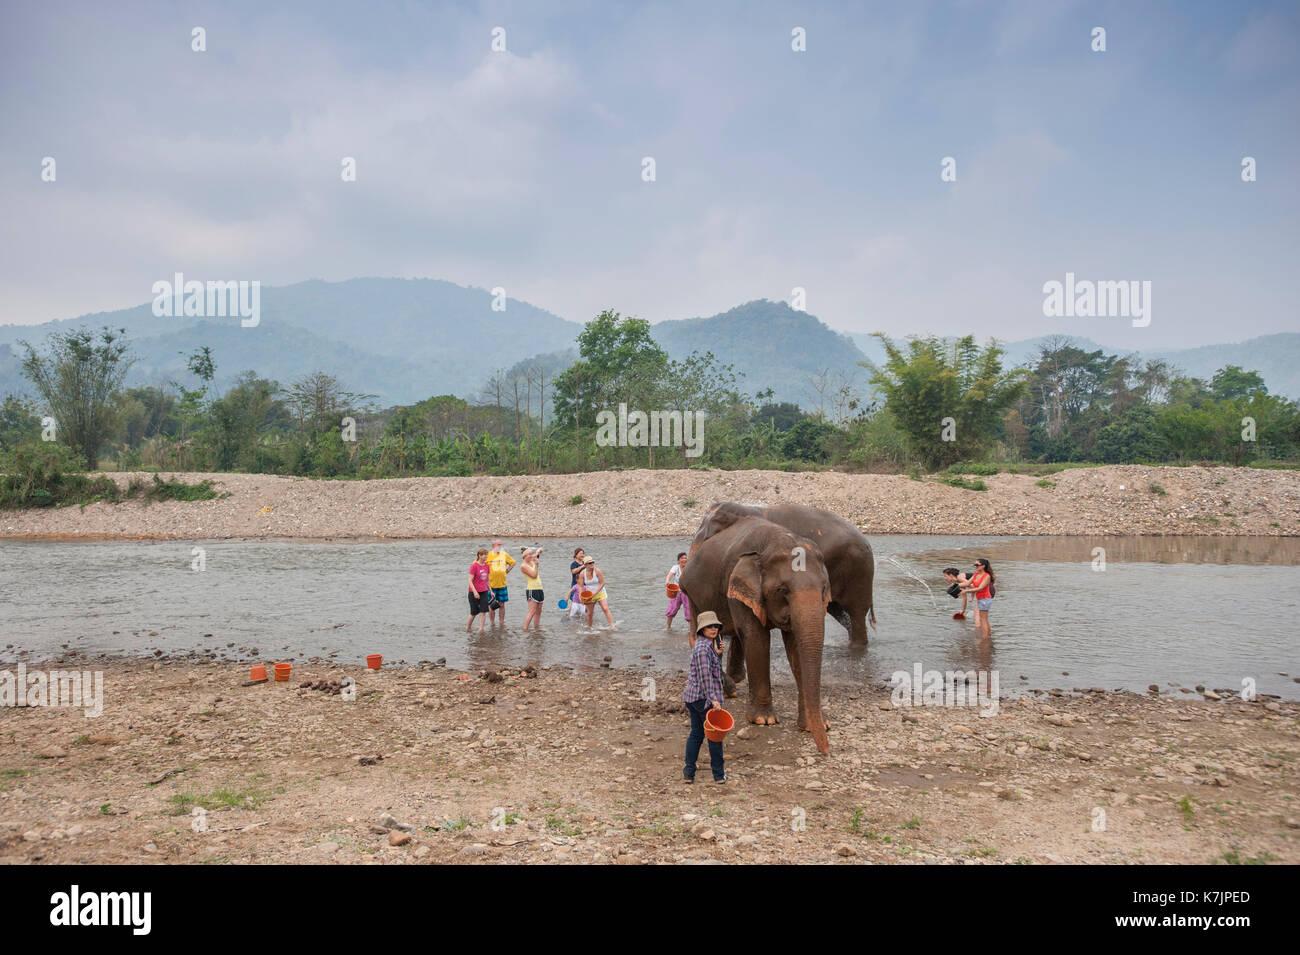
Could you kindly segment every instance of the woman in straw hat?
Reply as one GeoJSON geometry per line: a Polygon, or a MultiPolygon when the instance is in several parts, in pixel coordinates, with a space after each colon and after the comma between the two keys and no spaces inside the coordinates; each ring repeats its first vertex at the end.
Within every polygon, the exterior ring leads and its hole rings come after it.
{"type": "Polygon", "coordinates": [[[579,581],[582,592],[591,592],[592,598],[584,600],[587,610],[587,627],[592,628],[595,606],[599,605],[607,619],[611,630],[615,629],[615,625],[609,610],[607,600],[607,593],[603,573],[596,567],[594,558],[585,555],[584,568],[579,574],[579,581]]]}
{"type": "MultiPolygon", "coordinates": [[[[709,709],[721,709],[724,695],[720,658],[724,649],[720,622],[714,612],[703,612],[695,622],[696,630],[690,639],[692,647],[686,687],[682,696],[691,720],[691,729],[686,746],[683,779],[688,784],[693,783],[700,746],[705,739],[704,722],[709,709]]],[[[713,782],[721,784],[726,782],[722,743],[718,741],[708,740],[713,782]]]]}

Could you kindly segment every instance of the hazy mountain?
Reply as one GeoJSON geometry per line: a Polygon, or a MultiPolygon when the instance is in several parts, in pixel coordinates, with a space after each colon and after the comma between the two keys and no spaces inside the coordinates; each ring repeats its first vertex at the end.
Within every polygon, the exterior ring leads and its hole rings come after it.
{"type": "MultiPolygon", "coordinates": [[[[441,392],[473,396],[489,373],[543,353],[570,347],[581,326],[523,302],[508,298],[505,311],[492,311],[490,292],[435,280],[359,279],[336,283],[314,280],[285,287],[262,287],[260,323],[245,329],[238,319],[156,318],[149,305],[29,326],[0,325],[0,346],[26,339],[39,348],[51,331],[67,332],[83,326],[125,328],[137,361],[128,378],[128,384],[154,384],[173,379],[192,385],[185,357],[204,344],[211,346],[217,369],[216,387],[224,391],[241,371],[250,370],[286,385],[306,374],[321,370],[337,375],[347,390],[377,394],[380,404],[411,403],[441,392]]],[[[31,391],[26,380],[0,358],[0,394],[31,391]]]]}
{"type": "Polygon", "coordinates": [[[854,382],[859,391],[866,391],[866,371],[857,364],[866,357],[848,336],[834,331],[810,314],[792,309],[788,304],[760,298],[709,318],[663,321],[652,326],[652,335],[673,358],[683,358],[692,351],[711,351],[721,362],[733,364],[745,376],[740,379],[740,389],[751,396],[769,386],[775,391],[774,400],[795,402],[806,408],[816,408],[818,398],[813,379],[824,375],[827,395],[842,382],[854,382]]]}
{"type": "MultiPolygon", "coordinates": [[[[0,325],[0,395],[32,392],[20,368],[21,339],[41,347],[50,332],[107,326],[125,328],[137,360],[127,384],[195,383],[185,366],[187,356],[204,344],[212,348],[217,368],[217,388],[224,391],[241,371],[250,370],[285,385],[313,371],[334,373],[349,391],[376,394],[379,405],[409,404],[443,392],[480,400],[485,382],[497,371],[517,372],[531,362],[545,369],[548,383],[577,356],[573,348],[581,326],[525,302],[509,299],[503,312],[492,311],[490,292],[438,280],[365,278],[333,283],[316,280],[262,290],[260,325],[243,329],[237,319],[157,318],[148,304],[32,326],[0,325]]],[[[665,321],[652,326],[652,335],[674,359],[707,350],[743,374],[739,387],[749,395],[771,386],[777,399],[815,408],[819,399],[813,380],[820,377],[828,394],[847,381],[866,394],[868,373],[857,362],[884,359],[879,343],[866,334],[836,332],[811,315],[779,302],[757,299],[712,317],[665,321]]],[[[1234,343],[1143,355],[1165,359],[1190,374],[1207,378],[1226,363],[1261,372],[1272,393],[1300,397],[1300,333],[1285,333],[1234,343]]],[[[1031,360],[1044,337],[1005,344],[1011,366],[1031,360]]],[[[1084,348],[1103,347],[1084,339],[1074,339],[1084,348]]]]}

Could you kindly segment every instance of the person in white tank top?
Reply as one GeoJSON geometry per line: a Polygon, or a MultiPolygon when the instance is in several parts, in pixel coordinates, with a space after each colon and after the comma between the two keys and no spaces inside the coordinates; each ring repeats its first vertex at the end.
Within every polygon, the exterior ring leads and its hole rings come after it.
{"type": "Polygon", "coordinates": [[[593,596],[589,601],[584,601],[587,609],[587,627],[592,627],[595,607],[599,604],[606,617],[611,630],[615,629],[613,619],[608,607],[608,597],[603,574],[595,565],[594,557],[585,556],[583,571],[579,575],[582,590],[591,592],[593,596]]]}

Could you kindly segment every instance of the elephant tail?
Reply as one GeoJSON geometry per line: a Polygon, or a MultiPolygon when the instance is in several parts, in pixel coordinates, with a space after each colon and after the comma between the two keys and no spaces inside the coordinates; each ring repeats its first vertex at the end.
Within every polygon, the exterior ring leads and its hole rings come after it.
{"type": "Polygon", "coordinates": [[[873,628],[878,629],[878,627],[874,610],[874,606],[868,609],[868,619],[870,623],[873,628]]]}

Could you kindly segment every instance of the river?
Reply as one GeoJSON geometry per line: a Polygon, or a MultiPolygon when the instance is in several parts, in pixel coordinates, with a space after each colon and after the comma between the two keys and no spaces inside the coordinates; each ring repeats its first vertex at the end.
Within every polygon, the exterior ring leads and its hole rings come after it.
{"type": "MultiPolygon", "coordinates": [[[[450,667],[536,663],[581,667],[643,665],[682,668],[687,658],[683,620],[665,634],[663,578],[686,538],[507,541],[516,557],[520,543],[542,544],[546,605],[541,633],[522,634],[523,580],[514,569],[506,629],[466,633],[466,576],[479,541],[441,539],[399,542],[321,541],[0,541],[1,661],[51,659],[65,644],[91,654],[210,651],[214,659],[246,660],[255,647],[264,662],[338,653],[339,662],[359,663],[370,652],[396,663],[445,658],[450,667]],[[570,554],[582,543],[605,574],[617,631],[589,630],[555,607],[565,594],[570,554]],[[195,570],[195,548],[202,548],[202,570],[195,570]]],[[[882,536],[870,538],[877,557],[876,596],[878,623],[866,652],[848,649],[846,632],[828,617],[823,679],[832,684],[886,681],[897,670],[997,668],[1003,694],[1025,688],[1105,687],[1144,691],[1149,684],[1241,688],[1243,679],[1253,679],[1259,692],[1299,699],[1300,541],[1294,538],[1044,538],[882,536]],[[958,604],[944,593],[943,566],[969,567],[976,556],[989,558],[998,577],[991,642],[976,640],[972,623],[950,619],[958,604]],[[1103,570],[1095,549],[1105,550],[1103,570]]],[[[773,660],[788,673],[780,640],[774,635],[773,660]]]]}

